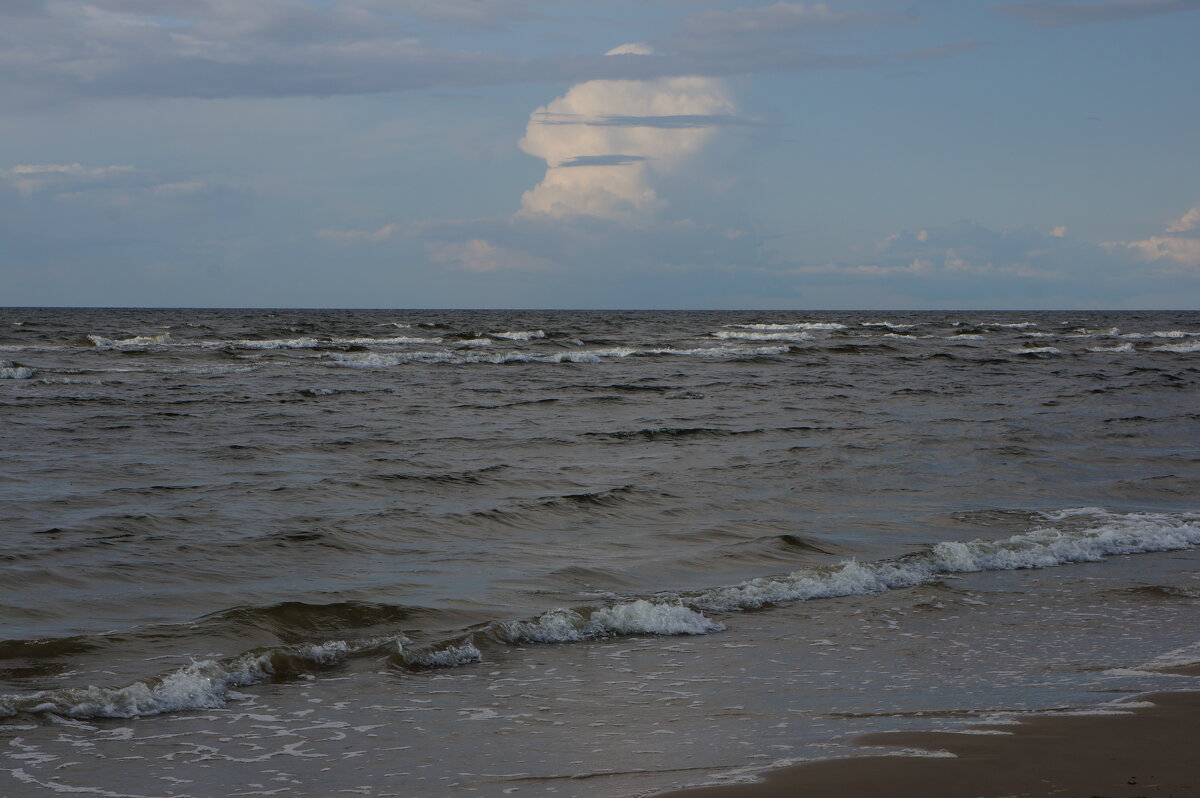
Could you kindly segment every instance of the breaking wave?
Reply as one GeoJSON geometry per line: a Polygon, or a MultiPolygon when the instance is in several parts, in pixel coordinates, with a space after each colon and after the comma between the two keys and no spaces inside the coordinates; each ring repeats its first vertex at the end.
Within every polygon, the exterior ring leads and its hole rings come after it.
{"type": "Polygon", "coordinates": [[[712,335],[719,339],[748,340],[811,341],[816,339],[810,334],[802,331],[782,332],[757,332],[735,331],[718,331],[712,335]]]}
{"type": "Polygon", "coordinates": [[[679,349],[669,347],[644,349],[624,347],[549,353],[536,353],[519,351],[483,352],[452,350],[417,351],[398,353],[328,353],[335,365],[354,368],[385,368],[411,363],[459,365],[472,364],[542,363],[547,364],[580,363],[599,363],[607,359],[658,355],[721,358],[751,357],[782,354],[790,349],[786,346],[752,347],[729,346],[679,349]]]}
{"type": "Polygon", "coordinates": [[[926,583],[945,574],[1062,566],[1071,563],[1104,561],[1105,556],[1185,549],[1200,544],[1200,514],[1131,513],[1123,516],[1092,507],[1043,514],[1044,520],[1060,524],[1062,528],[1049,526],[995,541],[941,542],[926,550],[894,559],[862,563],[851,559],[830,567],[800,570],[783,577],[756,578],[742,584],[714,589],[694,597],[689,603],[701,609],[727,611],[754,609],[776,603],[882,592],[926,583]]]}
{"type": "Polygon", "coordinates": [[[1191,353],[1200,351],[1200,340],[1195,340],[1177,344],[1169,344],[1153,347],[1149,351],[1159,352],[1182,353],[1191,353]]]}
{"type": "Polygon", "coordinates": [[[123,339],[111,339],[98,335],[90,334],[85,337],[93,347],[104,349],[110,349],[128,347],[141,347],[151,345],[170,343],[171,337],[169,331],[157,335],[145,336],[135,336],[123,339]]]}
{"type": "Polygon", "coordinates": [[[505,331],[488,333],[493,337],[518,341],[525,341],[546,338],[546,333],[542,330],[537,330],[515,331],[505,331]]]}
{"type": "Polygon", "coordinates": [[[762,323],[734,324],[729,326],[745,329],[762,330],[795,331],[806,330],[837,330],[846,329],[846,325],[834,322],[797,322],[795,323],[776,324],[762,323]]]}
{"type": "Polygon", "coordinates": [[[557,608],[530,619],[495,621],[474,628],[450,641],[417,648],[401,633],[352,642],[337,640],[314,645],[292,645],[248,652],[230,659],[196,661],[163,675],[116,688],[90,686],[0,697],[0,716],[46,713],[76,717],[132,717],[215,707],[238,697],[237,688],[334,667],[353,657],[385,654],[403,666],[426,668],[452,667],[480,661],[484,656],[473,639],[480,635],[499,644],[571,643],[622,635],[702,635],[723,630],[725,626],[704,613],[752,610],[783,603],[884,592],[925,584],[949,574],[1050,567],[1103,561],[1108,556],[1184,549],[1200,545],[1200,513],[1112,513],[1096,507],[1038,514],[1043,526],[999,540],[948,541],[896,558],[867,562],[845,560],[828,566],[799,569],[783,576],[761,577],[692,594],[671,594],[617,601],[601,607],[557,608]]]}
{"type": "Polygon", "coordinates": [[[12,361],[0,360],[0,379],[27,379],[33,377],[37,370],[30,367],[18,365],[12,361]]]}

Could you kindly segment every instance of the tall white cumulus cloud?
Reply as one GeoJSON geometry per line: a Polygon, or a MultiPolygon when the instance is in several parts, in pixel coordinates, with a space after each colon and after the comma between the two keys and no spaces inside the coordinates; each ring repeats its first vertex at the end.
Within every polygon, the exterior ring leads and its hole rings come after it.
{"type": "MultiPolygon", "coordinates": [[[[737,111],[723,80],[694,76],[640,80],[594,80],[575,85],[567,93],[533,112],[520,146],[526,153],[546,160],[547,170],[542,182],[522,195],[522,214],[556,218],[589,216],[619,219],[650,212],[663,205],[654,188],[654,177],[677,170],[710,143],[720,119],[729,118],[737,111]]],[[[644,44],[626,44],[609,51],[608,56],[653,56],[653,51],[644,44]]]]}

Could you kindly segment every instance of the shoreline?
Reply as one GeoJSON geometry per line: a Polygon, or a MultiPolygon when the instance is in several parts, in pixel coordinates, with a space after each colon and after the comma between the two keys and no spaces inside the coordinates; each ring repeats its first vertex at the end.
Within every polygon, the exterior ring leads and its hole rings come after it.
{"type": "MultiPolygon", "coordinates": [[[[1200,765],[1196,760],[1196,741],[1200,739],[1200,689],[1130,695],[1130,710],[1109,704],[1102,709],[1038,716],[1003,725],[982,723],[968,727],[971,731],[882,732],[855,738],[856,745],[950,753],[930,756],[870,755],[806,762],[763,772],[757,782],[697,787],[661,793],[656,798],[822,798],[827,795],[842,798],[1005,798],[1012,796],[1058,796],[1065,798],[1192,798],[1200,795],[1200,765]]],[[[1171,669],[1185,675],[1200,676],[1199,666],[1171,669]]]]}

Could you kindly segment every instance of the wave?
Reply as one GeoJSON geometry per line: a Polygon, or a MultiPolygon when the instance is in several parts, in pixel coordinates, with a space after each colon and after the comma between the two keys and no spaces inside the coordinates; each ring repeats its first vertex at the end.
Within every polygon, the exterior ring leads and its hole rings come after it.
{"type": "Polygon", "coordinates": [[[414,323],[398,322],[388,322],[387,325],[402,329],[427,329],[448,330],[452,329],[450,326],[439,323],[434,323],[418,322],[414,323]]]}
{"type": "Polygon", "coordinates": [[[713,337],[720,339],[747,340],[758,340],[763,341],[767,340],[786,341],[811,341],[816,340],[814,336],[803,331],[783,332],[755,332],[733,331],[719,331],[713,333],[713,337]]]}
{"type": "Polygon", "coordinates": [[[773,324],[762,323],[732,324],[727,326],[746,329],[763,330],[796,331],[801,330],[837,330],[846,329],[846,325],[834,322],[795,322],[797,323],[773,324]]]}
{"type": "Polygon", "coordinates": [[[999,540],[948,541],[933,545],[930,549],[894,559],[862,563],[851,559],[830,567],[800,570],[783,577],[758,578],[741,584],[711,590],[689,599],[689,604],[703,610],[732,611],[760,608],[771,604],[881,592],[923,584],[948,574],[1063,566],[1071,563],[1103,561],[1106,556],[1186,549],[1200,544],[1200,514],[1129,513],[1124,516],[1093,507],[1042,514],[1043,520],[1058,523],[1063,528],[1048,526],[999,540]]]}
{"type": "Polygon", "coordinates": [[[536,339],[541,339],[546,337],[544,330],[539,329],[535,330],[491,332],[487,334],[496,338],[519,341],[526,341],[536,339]]]}
{"type": "MultiPolygon", "coordinates": [[[[880,593],[929,583],[947,575],[991,571],[1044,568],[1102,561],[1111,556],[1186,549],[1200,545],[1200,513],[1114,513],[1098,508],[1079,508],[1033,515],[1043,526],[999,540],[943,541],[921,551],[877,561],[844,560],[833,565],[800,569],[785,575],[763,577],[699,592],[620,600],[598,607],[556,608],[529,619],[491,621],[442,642],[417,648],[403,633],[385,635],[354,642],[342,640],[255,650],[228,659],[196,661],[163,675],[120,687],[69,687],[23,695],[0,696],[0,715],[31,714],[127,718],[193,709],[214,708],[239,697],[238,688],[334,667],[353,657],[386,655],[397,665],[426,668],[451,667],[480,661],[484,656],[476,644],[476,636],[501,644],[570,643],[623,635],[703,635],[723,630],[725,625],[704,613],[753,610],[790,602],[880,593]]],[[[289,609],[267,609],[266,620],[273,622],[289,609]]],[[[368,620],[389,620],[368,608],[368,620]]],[[[319,611],[319,629],[332,616],[319,611]]]]}
{"type": "Polygon", "coordinates": [[[621,440],[645,440],[650,441],[695,438],[760,435],[775,432],[790,432],[807,431],[813,428],[805,426],[796,426],[771,429],[757,428],[740,430],[705,427],[690,427],[686,428],[666,427],[643,428],[638,430],[609,432],[591,432],[581,433],[586,437],[607,438],[621,440]]]}
{"type": "Polygon", "coordinates": [[[293,677],[313,669],[331,667],[345,660],[350,654],[380,646],[381,640],[354,645],[338,640],[319,645],[289,646],[246,653],[231,659],[196,661],[161,676],[116,688],[90,686],[79,688],[63,688],[20,696],[0,696],[0,715],[49,713],[74,717],[130,718],[179,711],[219,707],[237,696],[235,689],[274,679],[293,677]]]}
{"type": "Polygon", "coordinates": [[[1200,340],[1196,341],[1192,341],[1176,344],[1167,344],[1150,348],[1150,351],[1159,352],[1182,353],[1191,353],[1200,351],[1200,340]]]}
{"type": "Polygon", "coordinates": [[[1089,348],[1088,351],[1094,353],[1132,353],[1136,351],[1134,345],[1131,343],[1125,343],[1112,347],[1097,347],[1089,348]]]}
{"type": "Polygon", "coordinates": [[[104,349],[131,347],[141,347],[159,344],[165,344],[171,341],[171,337],[169,331],[157,335],[143,336],[135,336],[123,339],[111,339],[98,335],[90,334],[86,336],[86,340],[94,347],[104,349]]]}
{"type": "Polygon", "coordinates": [[[665,603],[640,599],[590,611],[580,611],[561,608],[547,612],[532,620],[498,622],[491,624],[489,631],[498,640],[511,644],[534,643],[560,643],[593,640],[614,635],[647,634],[666,635],[700,635],[722,630],[726,627],[678,601],[665,603]]]}
{"type": "Polygon", "coordinates": [[[1016,355],[1029,356],[1052,355],[1058,355],[1064,353],[1060,349],[1053,347],[1029,347],[1021,349],[1010,349],[1006,351],[1016,355]]]}
{"type": "Polygon", "coordinates": [[[913,324],[903,324],[886,321],[869,321],[867,322],[861,322],[860,326],[869,328],[874,327],[880,327],[894,330],[905,329],[910,329],[917,325],[913,324]]]}
{"type": "Polygon", "coordinates": [[[440,350],[397,353],[330,353],[329,357],[335,365],[354,368],[385,368],[411,363],[456,365],[485,364],[501,365],[511,363],[575,364],[598,363],[610,359],[634,356],[665,356],[735,358],[782,354],[790,350],[787,346],[768,347],[709,347],[686,349],[665,348],[639,349],[625,347],[550,353],[536,353],[516,351],[494,352],[475,352],[456,350],[440,350]]]}
{"type": "Polygon", "coordinates": [[[0,360],[0,379],[28,379],[34,376],[37,370],[33,368],[19,365],[12,361],[0,360]]]}

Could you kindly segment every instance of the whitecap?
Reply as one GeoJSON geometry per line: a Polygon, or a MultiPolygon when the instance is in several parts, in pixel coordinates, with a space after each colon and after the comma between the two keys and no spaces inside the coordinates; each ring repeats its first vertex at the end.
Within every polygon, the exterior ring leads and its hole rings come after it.
{"type": "Polygon", "coordinates": [[[511,340],[522,341],[545,338],[546,334],[543,330],[510,331],[494,332],[488,334],[494,337],[511,340]]]}
{"type": "Polygon", "coordinates": [[[1153,347],[1149,351],[1159,352],[1182,353],[1191,353],[1200,351],[1200,341],[1189,341],[1177,344],[1169,344],[1153,347]]]}
{"type": "Polygon", "coordinates": [[[915,326],[914,324],[900,324],[887,321],[869,321],[859,323],[864,327],[883,327],[891,329],[909,329],[915,326]]]}
{"type": "Polygon", "coordinates": [[[1049,526],[995,541],[977,539],[969,542],[946,541],[935,545],[927,551],[889,560],[862,563],[851,559],[826,568],[796,570],[787,576],[757,578],[740,584],[710,590],[691,599],[687,603],[702,610],[732,611],[758,608],[769,604],[881,592],[922,584],[944,574],[1000,570],[1054,567],[1076,562],[1099,562],[1109,555],[1178,550],[1200,545],[1200,515],[1148,513],[1115,514],[1096,508],[1076,508],[1042,515],[1047,522],[1070,522],[1063,528],[1049,526]]]}
{"type": "Polygon", "coordinates": [[[718,339],[733,340],[753,340],[766,341],[770,340],[785,341],[810,341],[815,340],[814,336],[802,331],[784,332],[753,332],[731,331],[719,331],[712,334],[718,339]]]}
{"type": "Polygon", "coordinates": [[[156,335],[138,336],[122,339],[112,339],[97,335],[90,334],[86,337],[95,347],[104,349],[130,347],[138,347],[170,343],[171,337],[169,331],[156,335]]]}
{"type": "Polygon", "coordinates": [[[0,360],[0,379],[29,379],[35,374],[37,370],[33,368],[19,365],[11,361],[4,360],[0,360]]]}
{"type": "Polygon", "coordinates": [[[317,347],[324,344],[311,336],[290,339],[240,340],[233,340],[225,342],[217,342],[216,345],[258,350],[295,349],[304,349],[317,347]]]}
{"type": "Polygon", "coordinates": [[[1062,354],[1062,350],[1054,347],[1029,347],[1021,349],[1009,349],[1008,352],[1019,355],[1055,355],[1062,354]]]}
{"type": "Polygon", "coordinates": [[[330,342],[335,344],[358,345],[364,346],[381,345],[385,346],[394,345],[440,343],[444,340],[438,337],[431,337],[427,338],[404,336],[394,336],[382,338],[359,337],[349,338],[331,338],[330,342]]]}
{"type": "Polygon", "coordinates": [[[802,330],[836,330],[845,329],[846,325],[834,322],[797,322],[795,323],[777,324],[755,323],[726,325],[733,327],[748,329],[789,331],[802,330]]]}

